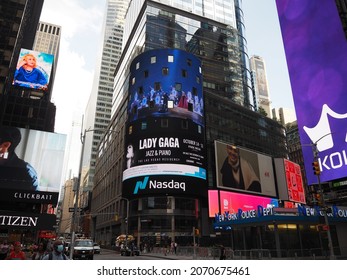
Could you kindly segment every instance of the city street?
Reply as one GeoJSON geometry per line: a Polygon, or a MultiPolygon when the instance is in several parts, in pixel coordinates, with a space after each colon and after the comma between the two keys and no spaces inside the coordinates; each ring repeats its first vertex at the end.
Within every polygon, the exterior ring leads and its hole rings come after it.
{"type": "Polygon", "coordinates": [[[192,259],[192,257],[180,256],[173,255],[171,254],[166,256],[162,254],[153,253],[141,254],[139,255],[141,256],[121,256],[120,253],[113,251],[114,250],[101,249],[101,253],[99,254],[95,254],[94,256],[94,260],[162,260],[179,260],[192,259]]]}

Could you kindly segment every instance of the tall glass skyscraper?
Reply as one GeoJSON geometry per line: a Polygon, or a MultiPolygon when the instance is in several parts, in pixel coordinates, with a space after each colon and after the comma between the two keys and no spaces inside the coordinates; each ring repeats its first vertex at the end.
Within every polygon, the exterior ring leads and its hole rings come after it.
{"type": "Polygon", "coordinates": [[[162,244],[175,240],[182,244],[192,243],[191,234],[193,227],[201,229],[201,235],[209,236],[211,230],[208,218],[207,190],[216,186],[214,140],[229,142],[261,152],[281,157],[286,153],[282,126],[250,109],[254,105],[249,103],[252,96],[252,89],[243,29],[242,14],[239,1],[196,0],[186,1],[178,0],[148,1],[131,1],[126,14],[123,41],[123,51],[115,71],[111,118],[107,133],[101,140],[97,154],[92,198],[93,228],[94,239],[113,245],[115,236],[127,232],[136,236],[138,243],[162,244]],[[186,166],[197,164],[201,158],[207,172],[188,173],[181,177],[197,176],[206,180],[202,183],[184,178],[180,185],[175,180],[163,182],[161,177],[154,181],[152,176],[154,167],[163,175],[172,174],[172,163],[178,164],[176,172],[181,172],[179,156],[173,156],[177,148],[188,143],[188,148],[199,152],[186,151],[186,166]],[[131,161],[124,149],[131,154],[133,147],[129,145],[132,140],[138,143],[136,148],[144,150],[153,147],[141,159],[137,158],[137,163],[147,166],[132,169],[141,172],[131,175],[127,172],[123,178],[123,172],[131,161]],[[167,148],[160,152],[167,154],[164,160],[162,156],[160,161],[171,161],[165,170],[158,164],[146,165],[155,155],[155,143],[167,148]],[[203,95],[200,104],[188,101],[187,105],[176,105],[174,97],[166,96],[168,82],[171,86],[171,94],[196,99],[203,95]],[[188,55],[178,54],[178,50],[189,53],[201,62],[202,80],[196,73],[196,69],[189,71],[192,64],[188,55]],[[203,109],[203,123],[194,114],[199,107],[203,109]],[[202,94],[196,86],[190,86],[199,81],[202,82],[202,94]],[[128,186],[124,180],[138,178],[128,186]],[[194,133],[203,134],[192,141],[194,133]],[[153,85],[148,88],[147,80],[153,80],[153,85]],[[166,107],[167,98],[171,100],[170,107],[166,107]],[[155,113],[153,112],[160,104],[164,105],[155,113]],[[178,110],[181,114],[179,118],[174,117],[178,110]],[[152,96],[159,97],[157,105],[155,97],[151,103],[152,96]],[[182,120],[182,116],[186,116],[186,121],[182,120]],[[133,101],[142,100],[141,104],[133,101]]]}
{"type": "Polygon", "coordinates": [[[95,73],[92,91],[86,109],[84,121],[84,127],[88,129],[92,128],[96,129],[86,134],[85,147],[85,151],[83,157],[83,170],[86,175],[84,187],[85,194],[88,194],[92,187],[95,165],[95,161],[97,153],[97,147],[102,136],[109,123],[111,116],[111,108],[113,92],[113,88],[114,72],[122,52],[122,42],[124,19],[129,0],[107,0],[105,16],[103,26],[104,33],[102,42],[101,53],[95,73]]]}

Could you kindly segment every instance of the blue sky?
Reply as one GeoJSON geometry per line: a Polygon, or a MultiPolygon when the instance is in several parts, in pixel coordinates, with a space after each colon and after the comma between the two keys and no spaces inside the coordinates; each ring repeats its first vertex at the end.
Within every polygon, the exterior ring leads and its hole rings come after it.
{"type": "Polygon", "coordinates": [[[278,107],[290,108],[294,109],[292,94],[287,66],[277,12],[275,0],[242,0],[246,30],[246,36],[248,44],[248,52],[249,56],[254,55],[259,55],[265,60],[267,77],[269,86],[270,96],[272,102],[271,107],[280,108],[278,107]]]}
{"type": "MultiPolygon", "coordinates": [[[[102,38],[101,30],[102,28],[103,14],[106,4],[106,0],[45,0],[40,20],[62,26],[62,36],[58,66],[54,87],[52,100],[57,107],[55,131],[59,133],[69,133],[73,120],[81,120],[91,91],[96,60],[100,53],[102,38]]],[[[255,54],[264,58],[266,65],[272,107],[294,108],[288,73],[275,3],[275,0],[243,0],[243,5],[249,56],[255,54]]]]}

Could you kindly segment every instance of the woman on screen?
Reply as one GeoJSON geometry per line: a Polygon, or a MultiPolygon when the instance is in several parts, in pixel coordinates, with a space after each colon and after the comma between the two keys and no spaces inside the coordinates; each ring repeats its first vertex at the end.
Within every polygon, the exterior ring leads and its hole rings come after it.
{"type": "Polygon", "coordinates": [[[18,64],[14,75],[14,79],[13,84],[16,85],[31,88],[46,90],[48,83],[47,79],[41,70],[37,69],[37,61],[34,55],[29,53],[23,56],[23,57],[18,64]]]}

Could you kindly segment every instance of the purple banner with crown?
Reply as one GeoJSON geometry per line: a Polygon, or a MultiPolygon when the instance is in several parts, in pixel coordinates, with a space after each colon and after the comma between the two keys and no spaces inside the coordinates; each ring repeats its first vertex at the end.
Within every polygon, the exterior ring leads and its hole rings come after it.
{"type": "Polygon", "coordinates": [[[335,0],[276,0],[277,7],[290,77],[299,130],[303,153],[308,184],[314,184],[318,182],[318,178],[314,175],[312,165],[314,158],[314,146],[317,146],[317,154],[321,169],[320,181],[325,182],[340,178],[347,177],[347,157],[346,153],[347,147],[347,77],[347,41],[338,12],[335,0]]]}

